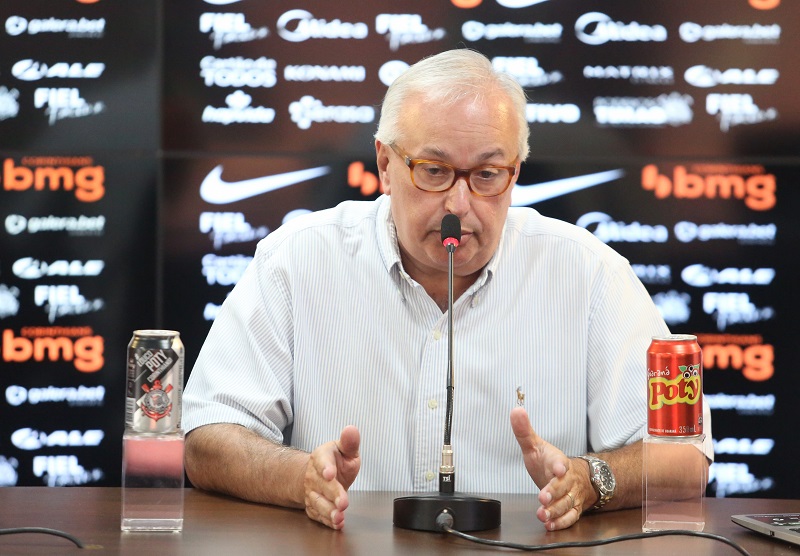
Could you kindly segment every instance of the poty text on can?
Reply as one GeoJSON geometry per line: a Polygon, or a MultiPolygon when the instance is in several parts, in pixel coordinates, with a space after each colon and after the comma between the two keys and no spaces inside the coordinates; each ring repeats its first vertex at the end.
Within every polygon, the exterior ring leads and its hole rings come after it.
{"type": "Polygon", "coordinates": [[[135,330],[128,346],[127,359],[126,430],[143,433],[170,433],[180,430],[182,393],[184,370],[184,348],[178,332],[167,330],[135,330]]]}
{"type": "Polygon", "coordinates": [[[702,377],[702,353],[695,336],[675,334],[661,337],[654,337],[647,351],[648,417],[648,434],[655,436],[688,437],[703,434],[702,377]]]}

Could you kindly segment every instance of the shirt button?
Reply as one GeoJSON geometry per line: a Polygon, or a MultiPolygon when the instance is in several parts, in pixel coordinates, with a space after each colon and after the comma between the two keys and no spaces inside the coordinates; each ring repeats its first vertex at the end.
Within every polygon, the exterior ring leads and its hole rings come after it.
{"type": "Polygon", "coordinates": [[[427,481],[431,481],[434,480],[435,476],[435,473],[431,471],[428,471],[425,476],[425,477],[427,481]]]}
{"type": "Polygon", "coordinates": [[[436,330],[433,332],[433,336],[434,340],[440,340],[442,336],[442,334],[440,330],[436,330]]]}
{"type": "Polygon", "coordinates": [[[438,402],[436,399],[432,399],[428,401],[428,407],[433,410],[434,409],[438,408],[438,402]]]}

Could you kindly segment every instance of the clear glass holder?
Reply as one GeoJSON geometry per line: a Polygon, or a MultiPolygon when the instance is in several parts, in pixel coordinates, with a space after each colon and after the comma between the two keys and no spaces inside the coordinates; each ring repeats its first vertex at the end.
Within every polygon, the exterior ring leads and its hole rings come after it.
{"type": "Polygon", "coordinates": [[[123,438],[122,496],[121,531],[156,531],[181,532],[183,524],[184,472],[183,458],[184,452],[184,434],[182,430],[172,433],[138,433],[126,431],[123,438]]]}
{"type": "Polygon", "coordinates": [[[708,477],[702,458],[696,458],[697,465],[682,470],[683,480],[665,480],[669,475],[667,466],[674,452],[682,450],[696,450],[702,454],[702,445],[706,435],[700,435],[695,437],[668,437],[646,436],[643,442],[643,498],[642,505],[643,531],[680,530],[703,531],[705,525],[704,508],[705,493],[708,477]]]}

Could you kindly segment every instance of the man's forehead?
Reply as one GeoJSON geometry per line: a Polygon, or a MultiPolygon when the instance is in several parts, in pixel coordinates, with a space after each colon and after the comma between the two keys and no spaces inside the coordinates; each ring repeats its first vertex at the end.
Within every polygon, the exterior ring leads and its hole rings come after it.
{"type": "MultiPolygon", "coordinates": [[[[424,158],[429,158],[446,161],[456,155],[452,150],[445,146],[433,145],[422,145],[414,155],[424,158]]],[[[473,151],[469,154],[477,160],[488,160],[497,157],[504,157],[509,155],[501,147],[490,147],[477,151],[473,151]]]]}
{"type": "Polygon", "coordinates": [[[471,159],[480,162],[500,158],[505,161],[517,154],[517,121],[510,112],[513,108],[505,95],[494,95],[489,98],[473,95],[465,96],[454,102],[443,102],[430,95],[416,93],[405,99],[400,113],[397,141],[412,157],[449,161],[468,154],[471,159]],[[464,152],[464,137],[478,139],[467,139],[469,153],[464,152]]]}

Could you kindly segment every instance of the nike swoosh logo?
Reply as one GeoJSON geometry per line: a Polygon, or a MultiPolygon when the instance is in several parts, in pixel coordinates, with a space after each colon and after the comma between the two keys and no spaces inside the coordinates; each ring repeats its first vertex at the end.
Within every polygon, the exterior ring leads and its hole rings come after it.
{"type": "Polygon", "coordinates": [[[547,1],[548,0],[497,0],[498,4],[504,7],[511,8],[522,8],[527,7],[547,1]]]}
{"type": "Polygon", "coordinates": [[[285,187],[297,184],[329,173],[331,169],[328,165],[314,168],[255,178],[234,182],[225,182],[221,177],[223,169],[223,165],[217,165],[204,179],[200,186],[200,197],[205,201],[212,204],[226,204],[242,200],[285,187]]]}
{"type": "Polygon", "coordinates": [[[561,196],[618,179],[624,176],[624,170],[618,169],[591,174],[566,178],[538,184],[526,185],[516,185],[512,191],[511,202],[512,206],[526,206],[561,196]]]}

